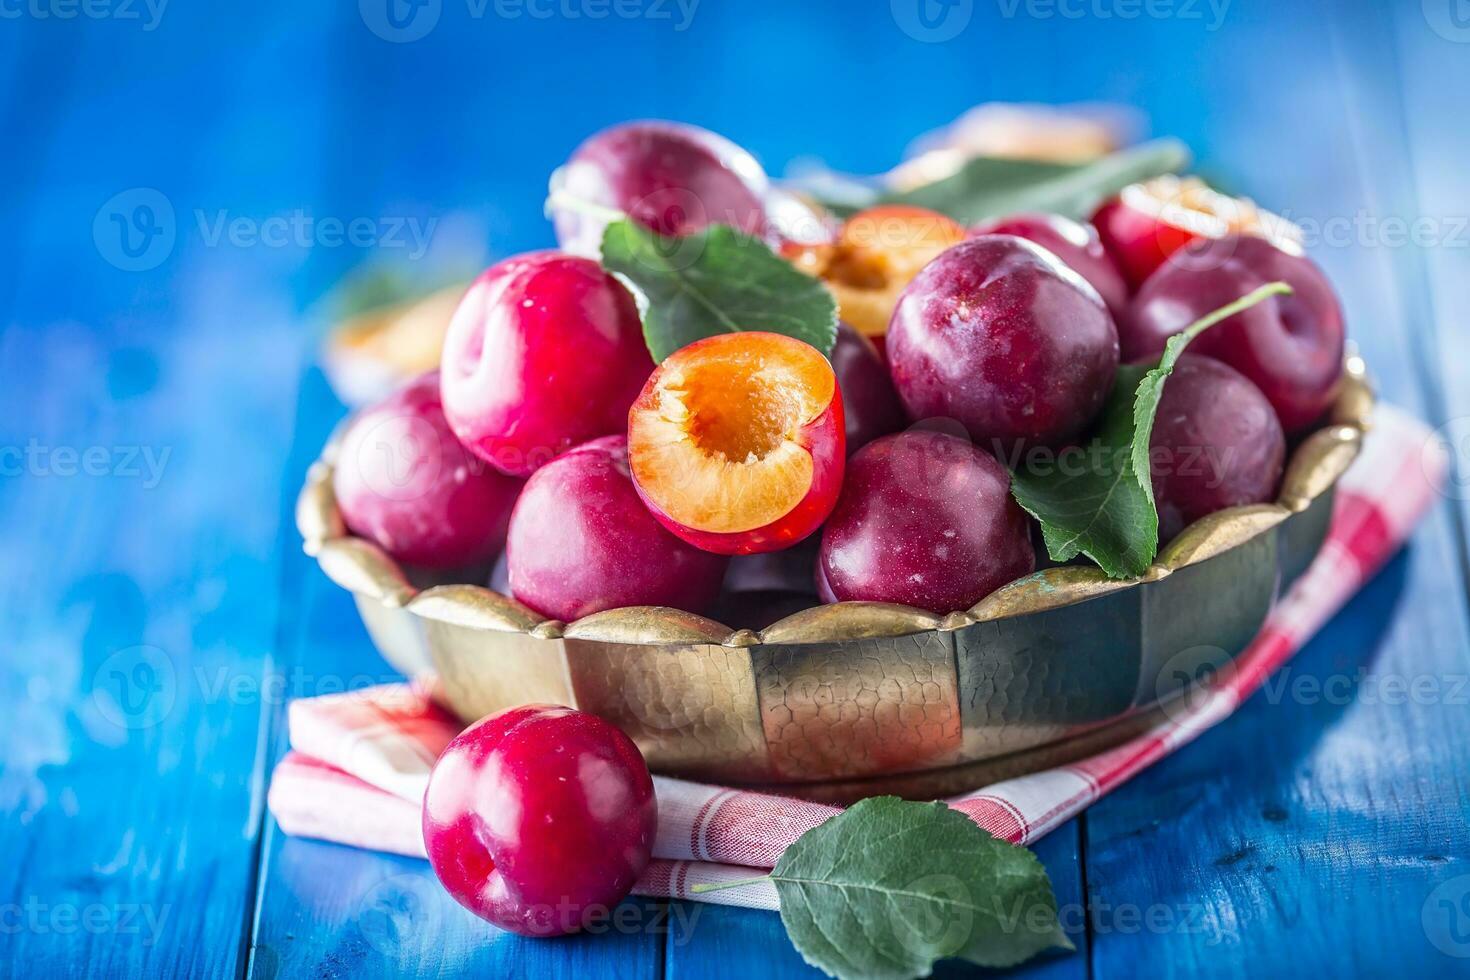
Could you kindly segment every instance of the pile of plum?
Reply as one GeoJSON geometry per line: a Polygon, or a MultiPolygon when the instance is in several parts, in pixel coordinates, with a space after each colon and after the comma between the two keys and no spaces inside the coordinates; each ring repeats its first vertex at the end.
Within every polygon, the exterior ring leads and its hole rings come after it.
{"type": "Polygon", "coordinates": [[[757,590],[763,608],[789,612],[813,599],[898,602],[942,613],[963,609],[1038,566],[1032,519],[1012,500],[1008,467],[1088,438],[1122,363],[1158,359],[1167,339],[1204,315],[1274,280],[1292,287],[1200,335],[1167,382],[1149,446],[1163,540],[1211,511],[1275,499],[1290,439],[1313,427],[1330,405],[1342,372],[1345,327],[1329,282],[1285,231],[1242,203],[1174,177],[1132,186],[1102,205],[1090,225],[1052,214],[1016,213],[968,229],[937,213],[906,205],[881,205],[839,221],[771,184],[750,155],[722,138],[686,125],[632,122],[592,136],[558,174],[552,208],[561,249],[509,257],[471,285],[448,327],[441,367],[359,414],[347,430],[335,469],[335,492],[347,526],[411,568],[487,570],[504,551],[494,584],[540,614],[566,622],[620,606],[658,605],[738,619],[739,595],[757,590]],[[773,332],[733,332],[699,339],[654,365],[633,291],[597,261],[605,213],[625,216],[665,236],[682,236],[718,222],[760,239],[833,292],[842,320],[831,354],[773,332]],[[557,195],[596,206],[561,209],[557,195]]]}

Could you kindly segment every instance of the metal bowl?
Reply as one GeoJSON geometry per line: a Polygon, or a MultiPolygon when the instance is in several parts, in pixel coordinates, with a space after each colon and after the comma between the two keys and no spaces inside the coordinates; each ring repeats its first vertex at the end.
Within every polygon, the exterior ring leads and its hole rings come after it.
{"type": "Polygon", "coordinates": [[[436,673],[446,705],[467,721],[528,701],[566,704],[603,716],[633,736],[653,770],[713,782],[780,786],[783,792],[838,801],[880,791],[919,796],[946,793],[1055,764],[1125,738],[1149,720],[1149,711],[1183,690],[1192,676],[1181,661],[1221,667],[1249,644],[1281,592],[1311,564],[1328,530],[1336,482],[1358,453],[1373,401],[1361,360],[1353,356],[1328,423],[1295,447],[1276,504],[1240,507],[1210,515],[1183,531],[1138,580],[1116,582],[1092,566],[1057,566],[1014,581],[965,611],[939,616],[907,606],[853,602],[807,608],[755,633],[668,608],[634,607],[606,611],[569,623],[545,619],[514,600],[478,585],[452,584],[418,588],[384,551],[347,533],[332,492],[333,445],[312,468],[298,501],[297,522],[306,547],[333,581],[352,592],[369,633],[386,659],[407,675],[436,673]]]}

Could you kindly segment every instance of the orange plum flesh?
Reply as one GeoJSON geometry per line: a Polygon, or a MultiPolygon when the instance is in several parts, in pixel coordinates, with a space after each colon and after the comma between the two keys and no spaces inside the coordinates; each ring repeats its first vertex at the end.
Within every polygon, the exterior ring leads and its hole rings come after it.
{"type": "Polygon", "coordinates": [[[792,256],[797,267],[823,279],[837,298],[841,319],[869,338],[881,338],[886,332],[898,296],[919,271],[942,252],[967,238],[966,228],[936,211],[905,205],[885,205],[864,210],[848,218],[831,244],[799,248],[792,256]]]}
{"type": "Polygon", "coordinates": [[[630,411],[628,445],[632,475],[639,494],[655,517],[676,536],[704,550],[730,555],[763,553],[787,548],[814,533],[834,507],[842,482],[845,454],[844,416],[841,397],[831,364],[818,350],[794,338],[763,332],[745,332],[705,338],[674,353],[653,373],[630,411]]]}

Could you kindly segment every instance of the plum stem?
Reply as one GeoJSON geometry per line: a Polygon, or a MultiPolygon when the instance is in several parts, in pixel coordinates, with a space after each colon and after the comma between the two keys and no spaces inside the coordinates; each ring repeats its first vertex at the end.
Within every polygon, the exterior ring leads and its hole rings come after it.
{"type": "Polygon", "coordinates": [[[748,878],[725,882],[713,883],[700,883],[691,887],[691,892],[698,894],[734,888],[771,880],[770,874],[748,878]]]}

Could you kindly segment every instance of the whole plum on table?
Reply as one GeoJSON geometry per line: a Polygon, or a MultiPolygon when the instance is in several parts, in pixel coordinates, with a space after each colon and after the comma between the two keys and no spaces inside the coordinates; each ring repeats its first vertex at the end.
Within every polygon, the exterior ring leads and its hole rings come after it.
{"type": "Polygon", "coordinates": [[[1004,457],[1019,448],[1063,445],[1086,430],[1105,402],[1119,363],[1118,335],[1112,319],[1096,291],[1052,253],[1024,239],[1002,234],[975,238],[948,249],[921,271],[900,297],[888,332],[887,353],[894,382],[911,419],[950,417],[961,423],[978,444],[1004,457]]]}
{"type": "Polygon", "coordinates": [[[871,442],[849,461],[848,473],[839,502],[824,530],[819,556],[818,590],[836,601],[861,600],[908,604],[940,614],[966,609],[1001,586],[1034,570],[1035,562],[1027,516],[1011,497],[1009,473],[991,455],[962,439],[932,431],[911,430],[871,442]]]}
{"type": "Polygon", "coordinates": [[[415,379],[380,402],[358,413],[345,432],[333,473],[333,489],[345,523],[351,532],[372,541],[400,562],[426,569],[451,569],[483,563],[494,557],[504,544],[508,521],[523,482],[498,472],[465,450],[455,437],[442,411],[438,373],[432,372],[415,379]]]}
{"type": "Polygon", "coordinates": [[[1165,383],[1150,439],[1150,469],[1160,524],[1160,543],[1164,545],[1195,520],[1225,508],[1274,501],[1283,475],[1286,448],[1285,435],[1270,403],[1253,383],[1223,362],[1185,352],[1165,383]]]}
{"type": "Polygon", "coordinates": [[[479,916],[504,929],[528,936],[552,936],[576,931],[594,918],[605,919],[610,907],[626,896],[648,863],[657,827],[657,809],[650,773],[636,746],[623,732],[599,718],[564,707],[528,705],[484,718],[453,739],[434,766],[425,795],[422,822],[425,846],[433,870],[451,896],[479,916]]]}
{"type": "Polygon", "coordinates": [[[632,220],[662,235],[684,235],[712,224],[726,224],[750,235],[763,235],[767,229],[764,202],[770,186],[764,171],[750,154],[723,137],[695,126],[659,121],[624,122],[596,134],[580,145],[553,181],[551,206],[558,242],[566,251],[589,257],[598,257],[608,217],[590,214],[557,200],[562,196],[628,214],[632,220]]]}
{"type": "Polygon", "coordinates": [[[627,411],[653,368],[635,299],[618,280],[590,260],[555,252],[538,252],[507,259],[487,270],[469,288],[449,326],[442,355],[441,384],[445,414],[462,444],[506,474],[526,476],[565,450],[593,438],[625,431],[627,411]]]}
{"type": "Polygon", "coordinates": [[[512,596],[539,613],[568,622],[611,608],[652,604],[701,613],[717,596],[728,560],[681,541],[659,524],[641,501],[630,476],[625,436],[608,436],[577,447],[539,470],[529,479],[511,517],[506,558],[508,583],[512,596]]]}
{"type": "Polygon", "coordinates": [[[1256,236],[1242,235],[1193,243],[1175,254],[1149,279],[1135,297],[1120,328],[1123,356],[1130,361],[1159,356],[1169,338],[1205,315],[1272,281],[1285,281],[1294,292],[1271,297],[1215,325],[1192,342],[1188,350],[1226,362],[1253,382],[1271,403],[1288,435],[1300,432],[1320,418],[1332,402],[1344,370],[1345,332],[1342,311],[1329,281],[1313,262],[1256,236]]]}

